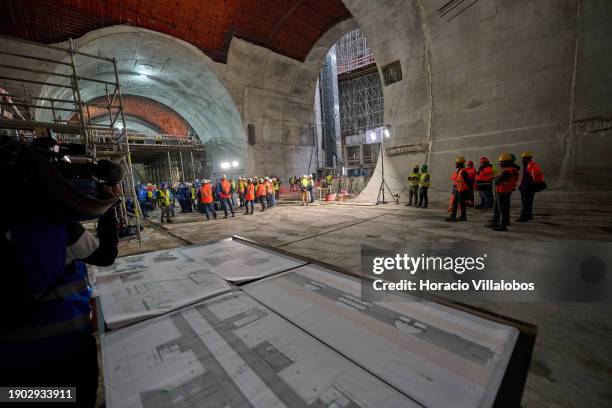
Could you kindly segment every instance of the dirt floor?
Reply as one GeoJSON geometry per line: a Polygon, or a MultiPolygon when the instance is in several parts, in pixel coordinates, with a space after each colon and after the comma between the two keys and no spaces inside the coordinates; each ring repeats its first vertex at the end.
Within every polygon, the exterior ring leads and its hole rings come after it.
{"type": "MultiPolygon", "coordinates": [[[[572,207],[568,208],[536,206],[535,221],[527,224],[514,223],[508,232],[496,232],[483,227],[491,212],[474,210],[468,213],[468,223],[450,223],[443,221],[447,214],[445,207],[435,205],[425,210],[391,204],[376,206],[361,206],[346,204],[319,204],[303,207],[291,202],[282,203],[272,210],[247,216],[238,210],[235,218],[224,219],[222,213],[218,220],[208,221],[202,214],[177,214],[173,224],[160,224],[156,212],[144,225],[142,249],[134,240],[121,243],[120,252],[124,255],[210,241],[237,235],[358,272],[360,265],[360,247],[363,242],[373,246],[414,241],[462,241],[483,242],[508,240],[545,241],[569,239],[607,241],[612,239],[612,211],[597,209],[583,213],[572,207]]],[[[523,400],[523,407],[612,407],[612,309],[608,303],[517,303],[489,304],[480,307],[539,326],[538,336],[523,400]]]]}

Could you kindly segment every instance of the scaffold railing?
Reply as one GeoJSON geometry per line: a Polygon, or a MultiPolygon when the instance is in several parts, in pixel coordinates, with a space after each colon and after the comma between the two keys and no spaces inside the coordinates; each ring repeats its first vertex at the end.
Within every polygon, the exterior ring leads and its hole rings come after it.
{"type": "Polygon", "coordinates": [[[59,140],[65,138],[84,145],[88,156],[96,159],[96,147],[93,135],[94,130],[103,128],[103,125],[93,125],[87,114],[88,105],[81,97],[81,83],[86,82],[104,85],[106,93],[105,109],[109,112],[110,124],[105,129],[115,135],[114,141],[116,149],[124,153],[118,163],[123,166],[127,176],[123,184],[123,195],[119,212],[125,224],[130,225],[125,205],[128,198],[135,206],[136,210],[134,215],[139,243],[141,243],[139,212],[130,153],[130,144],[128,140],[116,60],[112,58],[80,52],[74,48],[72,38],[68,42],[68,46],[47,45],[9,37],[1,36],[2,42],[0,48],[0,87],[2,91],[0,97],[0,133],[9,135],[21,142],[26,143],[39,135],[41,130],[48,135],[47,129],[51,130],[55,138],[59,140]],[[101,64],[108,64],[109,71],[114,73],[114,81],[107,81],[79,75],[78,68],[80,59],[93,60],[101,64]],[[116,123],[121,123],[120,129],[116,129],[116,123]]]}

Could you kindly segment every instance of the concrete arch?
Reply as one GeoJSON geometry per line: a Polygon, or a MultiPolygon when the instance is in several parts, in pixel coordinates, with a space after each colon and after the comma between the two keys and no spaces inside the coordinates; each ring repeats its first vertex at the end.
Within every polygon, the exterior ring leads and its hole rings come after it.
{"type": "MultiPolygon", "coordinates": [[[[224,83],[219,79],[220,69],[211,59],[189,43],[161,33],[130,26],[113,26],[93,31],[74,41],[75,48],[82,52],[116,58],[123,93],[152,99],[173,109],[188,122],[207,147],[212,164],[212,172],[218,172],[220,161],[236,160],[240,163],[241,173],[248,167],[246,151],[246,140],[241,119],[233,100],[224,83]]],[[[103,64],[91,59],[80,58],[84,63],[79,64],[79,75],[106,80],[112,80],[113,73],[109,64],[103,64]]],[[[81,94],[83,100],[87,101],[105,95],[104,85],[83,81],[81,94]]]]}

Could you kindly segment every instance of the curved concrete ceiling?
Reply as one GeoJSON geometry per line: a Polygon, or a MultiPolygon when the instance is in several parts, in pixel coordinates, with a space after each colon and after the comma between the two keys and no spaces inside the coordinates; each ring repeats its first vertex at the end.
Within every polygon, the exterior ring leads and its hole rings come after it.
{"type": "MultiPolygon", "coordinates": [[[[150,129],[158,129],[157,132],[167,134],[181,136],[186,135],[193,132],[189,123],[171,108],[152,99],[134,95],[122,95],[122,100],[124,113],[128,125],[134,122],[143,122],[149,125],[150,129]]],[[[88,109],[88,115],[93,123],[103,123],[99,120],[109,119],[106,123],[110,123],[108,110],[101,107],[90,106],[88,109]]],[[[106,97],[100,97],[88,102],[101,104],[105,102],[106,97]]]]}
{"type": "MultiPolygon", "coordinates": [[[[213,164],[220,161],[237,160],[246,169],[246,138],[239,113],[228,91],[217,75],[217,68],[211,60],[190,44],[164,34],[128,26],[115,26],[94,31],[76,40],[74,44],[78,51],[101,56],[116,58],[122,93],[151,99],[167,106],[187,121],[206,146],[213,164]]],[[[77,55],[78,75],[99,80],[114,81],[114,74],[111,63],[77,55]]],[[[90,101],[107,94],[103,83],[81,81],[81,98],[85,101],[90,101]]],[[[43,88],[42,96],[71,99],[71,89],[43,88]]]]}
{"type": "Polygon", "coordinates": [[[125,0],[118,2],[108,2],[73,0],[13,0],[5,3],[0,18],[0,33],[11,36],[46,43],[54,43],[81,36],[93,30],[114,25],[127,24],[168,34],[191,43],[217,62],[225,62],[229,45],[233,36],[264,47],[286,56],[303,61],[314,44],[327,30],[339,22],[351,16],[341,0],[268,0],[264,1],[184,0],[179,3],[174,0],[158,0],[147,2],[139,0],[125,0]]]}

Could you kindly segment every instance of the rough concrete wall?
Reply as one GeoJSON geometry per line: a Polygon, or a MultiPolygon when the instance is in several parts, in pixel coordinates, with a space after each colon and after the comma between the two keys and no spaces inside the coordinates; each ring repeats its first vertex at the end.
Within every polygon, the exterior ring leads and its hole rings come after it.
{"type": "MultiPolygon", "coordinates": [[[[413,164],[427,161],[433,174],[433,190],[448,194],[454,158],[460,154],[476,162],[483,155],[495,159],[502,152],[520,153],[525,150],[533,151],[538,162],[543,165],[550,187],[579,189],[600,188],[610,189],[610,161],[607,157],[612,97],[612,82],[609,67],[612,60],[611,50],[606,40],[612,38],[610,24],[612,3],[604,0],[511,1],[481,0],[450,21],[440,17],[438,10],[446,1],[396,0],[375,3],[365,0],[345,0],[345,4],[364,31],[375,55],[379,67],[398,59],[402,62],[403,81],[384,87],[385,107],[385,123],[392,125],[392,135],[385,148],[414,143],[424,143],[432,146],[429,154],[409,154],[385,158],[385,177],[395,192],[405,189],[405,179],[413,164]]],[[[360,199],[367,201],[375,200],[381,174],[378,166],[374,176],[360,199]]]]}
{"type": "Polygon", "coordinates": [[[235,38],[231,42],[227,63],[223,68],[222,76],[236,104],[242,118],[245,134],[248,124],[255,125],[256,144],[248,147],[249,167],[246,172],[251,175],[276,175],[286,181],[291,175],[300,175],[316,169],[316,154],[313,143],[314,130],[310,128],[315,122],[313,106],[317,78],[325,56],[331,46],[345,33],[357,27],[352,19],[339,24],[327,32],[312,49],[304,63],[283,56],[266,49],[235,38]]]}

